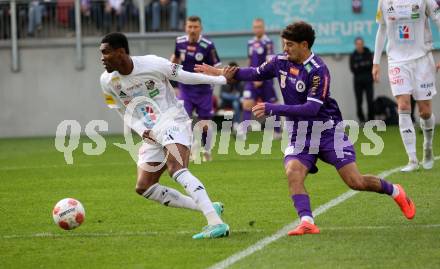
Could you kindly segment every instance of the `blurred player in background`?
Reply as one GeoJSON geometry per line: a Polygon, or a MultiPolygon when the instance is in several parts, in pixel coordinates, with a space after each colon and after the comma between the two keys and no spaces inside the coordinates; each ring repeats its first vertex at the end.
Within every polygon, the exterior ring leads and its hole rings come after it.
{"type": "MultiPolygon", "coordinates": [[[[248,49],[249,67],[257,67],[269,60],[274,55],[273,42],[265,33],[265,28],[264,19],[258,18],[253,20],[253,30],[255,37],[249,40],[247,45],[248,49]]],[[[251,120],[252,112],[252,108],[259,99],[264,102],[277,103],[277,98],[273,84],[273,79],[261,81],[251,81],[246,83],[244,92],[243,93],[243,121],[247,120],[251,120]]],[[[237,130],[237,136],[241,138],[245,138],[247,125],[244,125],[244,127],[237,130]]],[[[280,127],[275,127],[274,139],[281,139],[281,134],[280,127]]],[[[279,121],[279,116],[276,116],[276,120],[279,121]]]]}
{"type": "MultiPolygon", "coordinates": [[[[200,18],[196,16],[191,16],[187,18],[185,27],[186,35],[177,37],[174,54],[172,56],[172,63],[183,64],[183,70],[190,72],[194,72],[194,68],[195,64],[200,64],[204,63],[215,66],[221,65],[214,43],[201,35],[202,29],[202,23],[200,18]]],[[[212,86],[208,84],[194,85],[190,85],[183,83],[179,83],[180,94],[179,98],[183,100],[185,109],[191,118],[195,109],[199,120],[203,121],[202,143],[203,149],[203,161],[212,161],[211,151],[212,145],[212,127],[210,123],[214,115],[213,102],[213,91],[212,86]]]]}
{"type": "MultiPolygon", "coordinates": [[[[296,22],[287,26],[282,33],[285,53],[277,55],[257,68],[239,68],[235,75],[235,79],[248,81],[278,78],[285,104],[259,103],[252,110],[256,117],[260,117],[276,115],[287,117],[288,122],[293,123],[288,129],[291,141],[285,152],[284,165],[292,200],[301,221],[297,227],[287,234],[292,235],[316,234],[321,232],[315,224],[310,204],[310,199],[304,184],[307,175],[318,171],[316,164],[318,158],[334,166],[342,179],[349,187],[355,190],[382,193],[392,196],[406,217],[411,220],[415,215],[415,206],[400,185],[394,185],[384,179],[371,175],[363,175],[359,172],[356,162],[356,155],[353,146],[344,132],[341,113],[336,101],[330,97],[330,75],[327,67],[320,57],[316,56],[311,50],[315,39],[315,32],[310,24],[303,22],[296,22]],[[320,137],[314,130],[317,124],[324,124],[325,128],[320,129],[320,137]]],[[[207,74],[220,75],[219,69],[204,65],[197,66],[196,70],[207,74]]],[[[225,69],[230,73],[229,67],[225,69]]]]}
{"type": "Polygon", "coordinates": [[[375,81],[379,81],[380,71],[380,59],[386,40],[388,40],[387,48],[388,62],[388,74],[392,93],[395,97],[398,105],[400,134],[410,162],[400,171],[405,172],[416,171],[419,167],[416,151],[416,136],[413,122],[411,118],[411,96],[417,101],[420,119],[420,124],[424,136],[422,165],[424,169],[432,169],[434,163],[432,147],[435,123],[435,118],[432,112],[432,104],[431,100],[436,93],[435,78],[435,71],[440,67],[440,63],[436,66],[431,52],[433,48],[431,31],[429,21],[430,17],[440,28],[440,8],[435,0],[403,0],[397,1],[379,0],[376,20],[379,25],[376,37],[375,49],[372,72],[375,81]]]}
{"type": "Polygon", "coordinates": [[[160,203],[166,206],[185,208],[200,211],[205,215],[208,225],[199,233],[193,236],[194,239],[223,237],[229,235],[229,226],[223,222],[220,216],[223,206],[219,203],[212,203],[203,185],[188,169],[189,155],[192,137],[190,120],[183,107],[177,100],[169,79],[188,84],[204,83],[221,84],[227,83],[225,77],[216,77],[187,72],[183,70],[181,65],[174,64],[167,60],[153,55],[139,56],[130,56],[127,38],[121,33],[112,33],[105,36],[101,41],[100,50],[102,54],[101,60],[106,70],[101,76],[100,81],[108,106],[116,109],[122,116],[128,112],[139,116],[136,121],[125,122],[146,141],[139,150],[136,192],[146,198],[160,203]],[[174,180],[184,187],[189,197],[172,188],[159,184],[160,177],[166,169],[174,180]],[[130,103],[136,97],[150,98],[151,103],[142,103],[134,108],[134,112],[130,112],[130,103]]]}

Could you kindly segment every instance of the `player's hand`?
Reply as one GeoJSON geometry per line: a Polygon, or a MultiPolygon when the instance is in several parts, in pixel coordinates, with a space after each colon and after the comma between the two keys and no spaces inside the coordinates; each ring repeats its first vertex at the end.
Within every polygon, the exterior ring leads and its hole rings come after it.
{"type": "Polygon", "coordinates": [[[265,103],[260,103],[256,105],[252,108],[252,110],[253,114],[258,118],[263,118],[265,115],[265,103]]]}
{"type": "Polygon", "coordinates": [[[234,78],[235,74],[238,70],[238,67],[232,66],[228,66],[223,69],[223,75],[226,79],[228,83],[233,83],[237,82],[234,78]]]}
{"type": "Polygon", "coordinates": [[[150,144],[155,144],[157,143],[153,136],[152,132],[150,131],[152,130],[147,130],[143,133],[142,137],[144,141],[150,144]]]}
{"type": "Polygon", "coordinates": [[[222,75],[222,69],[218,69],[210,65],[203,63],[202,65],[196,64],[194,68],[194,69],[196,72],[201,73],[208,75],[214,76],[218,76],[222,75]]]}
{"type": "Polygon", "coordinates": [[[436,71],[437,73],[440,69],[440,60],[436,65],[436,71]]]}
{"type": "Polygon", "coordinates": [[[380,72],[380,65],[378,64],[373,64],[372,73],[373,79],[375,82],[379,82],[380,72]]]}
{"type": "Polygon", "coordinates": [[[254,81],[253,84],[255,88],[259,88],[263,85],[263,81],[254,81]]]}

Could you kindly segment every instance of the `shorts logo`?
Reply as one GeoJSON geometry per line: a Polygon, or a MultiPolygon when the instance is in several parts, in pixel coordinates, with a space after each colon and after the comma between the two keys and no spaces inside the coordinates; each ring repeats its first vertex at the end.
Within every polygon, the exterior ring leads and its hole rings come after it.
{"type": "Polygon", "coordinates": [[[304,92],[305,88],[305,84],[302,80],[298,80],[296,84],[296,90],[299,92],[304,92]]]}
{"type": "Polygon", "coordinates": [[[420,88],[425,89],[432,88],[434,86],[434,82],[429,82],[431,83],[424,83],[420,85],[420,88]]]}
{"type": "Polygon", "coordinates": [[[196,53],[195,55],[195,59],[198,61],[202,61],[204,57],[202,53],[198,52],[200,53],[196,53]]]}
{"type": "Polygon", "coordinates": [[[395,76],[399,74],[400,73],[400,69],[399,67],[395,67],[389,70],[389,75],[391,76],[395,76]]]}
{"type": "Polygon", "coordinates": [[[391,84],[394,85],[403,85],[404,83],[404,79],[399,77],[394,77],[396,78],[392,78],[390,81],[391,84]]]}

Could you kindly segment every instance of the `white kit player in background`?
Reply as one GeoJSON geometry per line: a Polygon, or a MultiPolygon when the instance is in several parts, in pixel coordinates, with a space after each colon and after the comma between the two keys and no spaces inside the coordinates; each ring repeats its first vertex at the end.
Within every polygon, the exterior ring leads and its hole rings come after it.
{"type": "Polygon", "coordinates": [[[200,233],[193,235],[194,239],[207,238],[215,238],[229,235],[229,226],[223,222],[220,216],[223,211],[223,205],[217,202],[212,204],[203,184],[187,169],[192,138],[191,122],[184,108],[177,100],[169,80],[173,80],[187,84],[226,84],[227,80],[224,76],[215,77],[183,71],[180,65],[172,63],[165,59],[153,55],[141,56],[130,56],[127,38],[122,33],[110,33],[102,39],[100,49],[102,55],[101,59],[106,70],[101,76],[101,84],[108,106],[116,109],[122,115],[128,112],[132,113],[135,120],[125,123],[135,131],[146,141],[139,150],[136,192],[146,198],[160,203],[166,206],[185,208],[201,211],[206,217],[208,224],[200,233]],[[166,169],[174,180],[184,187],[189,197],[172,188],[159,184],[159,178],[166,169]],[[133,101],[141,97],[142,101],[137,103],[133,111],[129,111],[133,101]]]}
{"type": "Polygon", "coordinates": [[[416,136],[414,127],[411,117],[411,96],[417,101],[420,119],[420,125],[424,135],[423,149],[424,149],[422,165],[424,169],[432,169],[434,163],[432,147],[435,123],[435,118],[432,112],[432,104],[431,100],[436,93],[435,78],[436,68],[439,69],[440,63],[436,65],[431,52],[433,48],[432,35],[429,22],[430,17],[440,30],[440,8],[435,0],[379,0],[376,20],[379,25],[376,37],[375,49],[372,74],[375,81],[379,81],[380,69],[380,58],[387,38],[388,74],[392,93],[398,104],[400,132],[404,146],[409,158],[409,163],[400,171],[407,172],[417,170],[419,166],[416,154],[416,136]]]}

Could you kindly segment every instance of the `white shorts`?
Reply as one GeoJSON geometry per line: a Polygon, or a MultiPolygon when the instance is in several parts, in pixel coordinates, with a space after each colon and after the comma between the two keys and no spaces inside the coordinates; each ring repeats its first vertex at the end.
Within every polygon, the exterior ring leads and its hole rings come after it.
{"type": "Polygon", "coordinates": [[[428,53],[428,54],[420,58],[411,61],[399,63],[389,64],[388,75],[393,96],[403,95],[408,94],[412,95],[415,100],[431,100],[436,93],[435,78],[436,68],[432,53],[428,53]]]}
{"type": "Polygon", "coordinates": [[[152,133],[157,143],[148,143],[146,142],[140,147],[138,155],[138,166],[144,163],[151,162],[164,162],[166,157],[164,147],[171,144],[181,144],[186,146],[189,148],[191,147],[192,139],[191,120],[182,121],[171,119],[162,119],[157,125],[152,128],[152,133]]]}

